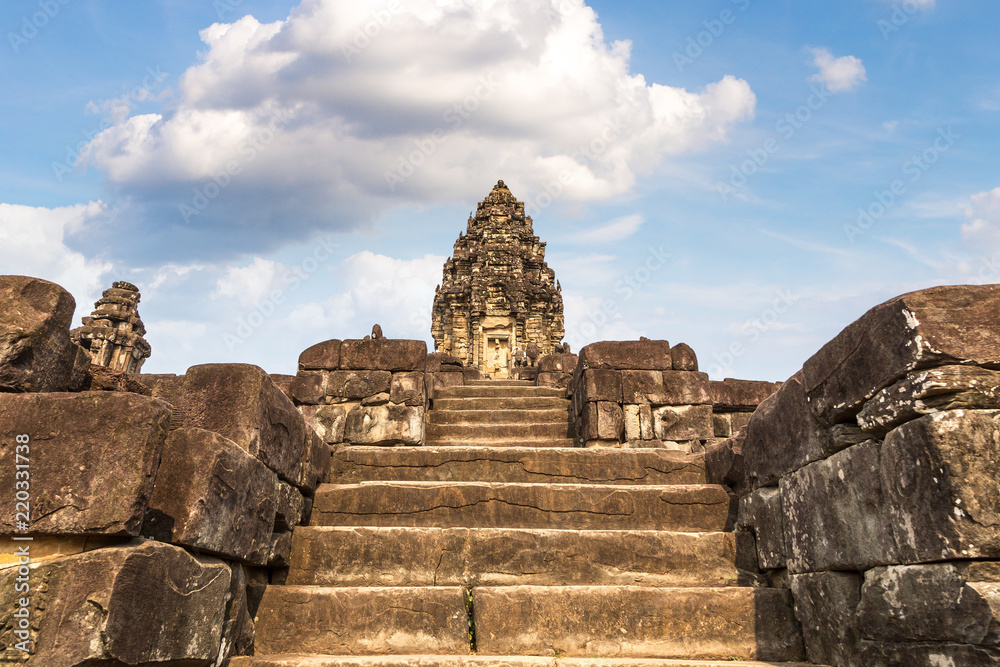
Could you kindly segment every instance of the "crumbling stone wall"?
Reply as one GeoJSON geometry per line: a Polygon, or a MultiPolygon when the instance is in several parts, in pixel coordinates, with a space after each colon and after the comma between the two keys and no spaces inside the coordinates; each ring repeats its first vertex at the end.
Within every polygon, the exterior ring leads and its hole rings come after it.
{"type": "Polygon", "coordinates": [[[828,343],[756,410],[744,431],[710,451],[706,461],[711,481],[728,483],[739,496],[738,530],[762,574],[761,583],[791,588],[811,661],[840,667],[928,667],[946,665],[969,667],[1000,664],[1000,370],[1000,286],[937,287],[900,296],[872,309],[828,343]]]}
{"type": "Polygon", "coordinates": [[[657,447],[688,452],[701,452],[718,437],[731,435],[734,424],[743,423],[758,403],[777,387],[773,383],[730,380],[711,383],[707,374],[699,372],[696,353],[684,343],[671,347],[667,341],[642,339],[638,341],[604,341],[585,346],[578,355],[550,355],[539,360],[538,385],[566,386],[571,392],[579,442],[587,446],[657,447]]]}
{"type": "Polygon", "coordinates": [[[217,665],[252,648],[253,618],[265,584],[284,578],[292,528],[308,519],[312,494],[328,467],[330,451],[272,379],[258,367],[244,364],[212,364],[192,367],[184,376],[127,376],[128,382],[92,387],[103,391],[84,391],[91,354],[71,341],[69,327],[75,304],[69,293],[51,282],[18,276],[1,276],[0,281],[0,490],[7,494],[0,523],[0,663],[54,666],[168,663],[195,666],[217,665]]]}

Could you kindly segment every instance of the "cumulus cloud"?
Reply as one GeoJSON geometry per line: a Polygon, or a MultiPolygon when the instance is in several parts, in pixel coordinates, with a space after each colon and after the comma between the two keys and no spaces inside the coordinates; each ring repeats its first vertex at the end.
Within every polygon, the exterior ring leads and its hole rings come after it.
{"type": "Polygon", "coordinates": [[[991,251],[1000,250],[1000,187],[991,190],[979,193],[972,196],[968,205],[965,210],[967,221],[961,228],[962,239],[970,246],[978,249],[991,251]]]}
{"type": "Polygon", "coordinates": [[[480,0],[414,0],[386,5],[382,0],[305,0],[284,20],[265,24],[248,15],[230,24],[215,24],[200,33],[206,47],[199,64],[185,71],[170,112],[128,115],[94,138],[85,151],[85,162],[103,172],[123,193],[157,204],[176,226],[238,226],[266,236],[280,221],[285,239],[319,225],[339,229],[360,225],[399,203],[472,200],[500,176],[528,197],[547,188],[566,200],[599,200],[630,191],[638,176],[657,167],[668,156],[702,149],[726,139],[734,125],[753,116],[756,100],[747,82],[728,75],[696,92],[650,82],[630,71],[630,42],[606,42],[595,12],[581,0],[514,0],[501,4],[480,0]]]}
{"type": "Polygon", "coordinates": [[[287,325],[297,331],[337,332],[340,337],[361,337],[369,333],[373,324],[379,323],[387,337],[400,338],[430,339],[430,315],[436,286],[440,284],[445,257],[433,255],[412,259],[400,259],[364,250],[345,259],[336,271],[343,283],[343,289],[323,302],[309,302],[298,305],[289,316],[287,325]]]}
{"type": "Polygon", "coordinates": [[[67,246],[67,238],[76,233],[83,232],[87,224],[105,213],[105,205],[98,200],[89,203],[56,208],[35,207],[0,203],[0,273],[36,276],[58,283],[77,297],[78,312],[89,311],[92,304],[81,299],[94,300],[104,286],[102,277],[112,270],[112,263],[99,257],[89,257],[67,246]]]}
{"type": "Polygon", "coordinates": [[[861,59],[851,55],[835,58],[826,48],[815,48],[811,50],[814,58],[813,64],[820,69],[818,73],[809,78],[810,81],[820,83],[826,86],[830,92],[843,92],[855,89],[867,80],[866,70],[861,59]]]}

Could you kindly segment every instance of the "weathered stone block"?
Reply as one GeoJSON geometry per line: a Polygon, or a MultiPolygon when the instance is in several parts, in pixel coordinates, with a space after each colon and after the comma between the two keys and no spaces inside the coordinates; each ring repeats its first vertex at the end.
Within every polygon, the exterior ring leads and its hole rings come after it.
{"type": "Polygon", "coordinates": [[[742,446],[745,434],[742,430],[732,437],[721,442],[713,443],[706,448],[705,455],[706,474],[707,482],[711,484],[720,484],[728,486],[737,494],[743,495],[747,490],[746,474],[742,451],[742,446]]]}
{"type": "Polygon", "coordinates": [[[223,659],[230,657],[253,655],[254,626],[253,615],[250,611],[247,596],[247,590],[249,583],[246,567],[240,563],[230,563],[231,572],[229,598],[226,606],[221,645],[223,659]]]}
{"type": "MultiPolygon", "coordinates": [[[[292,384],[297,376],[291,375],[270,373],[269,376],[275,384],[287,397],[292,398],[292,384]]],[[[135,378],[141,381],[142,375],[136,373],[135,378]]],[[[148,387],[152,390],[152,385],[148,387]]]]}
{"type": "Polygon", "coordinates": [[[267,566],[271,568],[289,568],[290,559],[292,532],[282,532],[271,535],[268,561],[267,566]]]}
{"type": "Polygon", "coordinates": [[[808,463],[826,458],[836,450],[828,431],[822,427],[810,411],[801,380],[801,373],[797,373],[784,383],[778,391],[761,403],[749,421],[743,451],[750,481],[754,487],[774,485],[783,476],[800,468],[808,463]]]}
{"type": "Polygon", "coordinates": [[[340,368],[347,370],[419,371],[425,369],[427,350],[425,341],[380,338],[369,340],[343,340],[340,349],[340,368]]]}
{"type": "Polygon", "coordinates": [[[584,369],[643,370],[672,370],[672,360],[669,342],[661,340],[656,341],[646,340],[644,341],[606,341],[594,343],[586,346],[580,351],[579,362],[584,369]]]}
{"type": "Polygon", "coordinates": [[[811,409],[826,426],[857,415],[863,403],[881,389],[895,382],[912,370],[959,363],[993,367],[1000,367],[1000,317],[1000,285],[937,287],[902,295],[875,307],[846,328],[803,365],[803,383],[811,409]]]}
{"type": "Polygon", "coordinates": [[[345,441],[352,444],[365,444],[376,445],[395,444],[418,445],[423,444],[424,434],[424,411],[422,407],[399,406],[390,404],[381,406],[357,406],[348,414],[345,432],[345,441]]]}
{"type": "MultiPolygon", "coordinates": [[[[139,665],[170,663],[206,666],[214,664],[219,652],[232,573],[225,563],[213,558],[195,557],[178,547],[152,541],[132,546],[103,549],[44,563],[32,570],[31,578],[35,583],[29,596],[34,649],[30,664],[60,667],[95,664],[139,665]]],[[[16,620],[12,617],[19,594],[15,592],[16,568],[0,571],[0,646],[7,647],[0,655],[5,664],[19,664],[25,655],[14,648],[16,620]]]]}
{"type": "Polygon", "coordinates": [[[623,406],[625,435],[626,441],[635,440],[651,440],[655,437],[653,424],[652,409],[648,404],[623,406]]]}
{"type": "Polygon", "coordinates": [[[533,381],[537,380],[538,372],[538,367],[515,367],[511,372],[511,378],[517,380],[522,380],[533,381]]]}
{"type": "Polygon", "coordinates": [[[31,277],[6,275],[0,277],[0,391],[23,392],[54,392],[78,390],[84,382],[91,360],[89,352],[71,342],[69,332],[76,304],[70,293],[55,283],[31,277]]]}
{"type": "Polygon", "coordinates": [[[327,372],[319,371],[302,371],[290,382],[289,389],[291,397],[296,403],[303,405],[320,405],[324,403],[328,392],[328,383],[329,377],[327,372]]]}
{"type": "Polygon", "coordinates": [[[267,564],[275,516],[276,475],[262,463],[219,434],[201,429],[178,429],[171,432],[164,446],[158,474],[142,529],[143,534],[154,539],[260,565],[267,564]]]}
{"type": "Polygon", "coordinates": [[[366,398],[381,393],[391,391],[392,372],[384,371],[334,371],[329,374],[327,390],[327,396],[355,400],[366,398]]]}
{"type": "Polygon", "coordinates": [[[612,370],[585,370],[582,374],[580,384],[577,391],[580,395],[582,401],[588,402],[605,401],[622,403],[622,381],[620,372],[612,370]]]}
{"type": "Polygon", "coordinates": [[[875,665],[889,667],[997,667],[1000,663],[1000,651],[993,648],[956,644],[928,643],[896,643],[861,640],[860,645],[860,664],[866,667],[875,665]]]}
{"type": "Polygon", "coordinates": [[[881,478],[885,489],[886,519],[894,534],[902,560],[889,562],[911,563],[954,558],[1000,558],[1000,438],[1000,410],[956,410],[922,417],[904,424],[886,435],[881,458],[881,478]]]}
{"type": "Polygon", "coordinates": [[[862,578],[860,574],[844,572],[819,572],[790,576],[790,584],[793,595],[796,616],[801,623],[807,655],[811,663],[844,667],[872,667],[875,663],[862,662],[859,655],[859,632],[857,610],[861,597],[862,578]]]}
{"type": "Polygon", "coordinates": [[[557,388],[568,389],[572,383],[573,376],[572,373],[558,372],[539,372],[536,380],[537,386],[552,387],[557,388]]]}
{"type": "Polygon", "coordinates": [[[780,387],[782,383],[774,383],[762,381],[739,380],[727,378],[722,381],[710,381],[709,386],[709,391],[712,402],[717,411],[753,412],[757,406],[780,387]]]}
{"type": "Polygon", "coordinates": [[[627,403],[649,403],[655,405],[691,405],[712,403],[708,391],[708,374],[685,371],[622,371],[623,401],[627,403]]]}
{"type": "Polygon", "coordinates": [[[438,392],[451,387],[464,386],[466,378],[464,372],[460,373],[452,372],[429,372],[425,374],[425,385],[428,397],[433,399],[438,392]]]}
{"type": "Polygon", "coordinates": [[[175,408],[170,424],[171,431],[178,428],[200,428],[213,431],[231,440],[277,473],[279,477],[295,485],[300,483],[302,455],[305,444],[305,422],[296,407],[259,367],[247,364],[207,364],[190,367],[185,376],[177,381],[157,383],[153,391],[154,397],[168,401],[175,408]]]}
{"type": "Polygon", "coordinates": [[[462,372],[463,362],[452,355],[436,352],[427,354],[425,364],[424,370],[429,373],[444,372],[462,372]]]}
{"type": "MultiPolygon", "coordinates": [[[[740,412],[723,413],[719,414],[713,412],[713,425],[715,437],[720,438],[729,438],[749,424],[752,413],[740,412]]],[[[862,441],[869,438],[865,437],[862,441]]]]}
{"type": "Polygon", "coordinates": [[[781,495],[779,489],[772,487],[755,490],[742,497],[739,502],[739,512],[738,527],[751,532],[755,535],[758,555],[757,559],[761,569],[780,569],[785,567],[787,558],[781,495]]]}
{"type": "Polygon", "coordinates": [[[24,490],[16,482],[25,478],[18,474],[17,464],[30,465],[30,533],[43,534],[138,535],[151,493],[170,418],[170,407],[158,400],[129,393],[89,392],[81,394],[60,393],[0,394],[0,487],[8,493],[7,508],[0,518],[0,533],[15,533],[16,512],[24,508],[15,507],[15,490],[24,490]],[[16,437],[24,434],[30,441],[19,448],[16,437]]]}
{"type": "Polygon", "coordinates": [[[653,410],[655,436],[661,440],[682,441],[711,439],[715,435],[712,423],[712,409],[710,405],[683,405],[659,407],[653,410]]]}
{"type": "Polygon", "coordinates": [[[578,360],[578,356],[574,354],[549,354],[538,359],[537,366],[539,373],[552,373],[556,372],[567,373],[573,373],[577,365],[578,360]]]}
{"type": "MultiPolygon", "coordinates": [[[[411,406],[424,406],[426,401],[423,372],[403,372],[392,374],[390,389],[390,401],[397,404],[405,404],[411,406]]],[[[451,374],[458,376],[457,372],[451,374]]]]}
{"type": "Polygon", "coordinates": [[[1000,372],[969,366],[952,365],[912,372],[898,382],[881,390],[865,403],[858,417],[858,424],[868,432],[883,435],[903,423],[927,414],[956,409],[1000,409],[1000,372]]]}
{"type": "Polygon", "coordinates": [[[294,487],[276,479],[275,500],[275,515],[273,528],[274,532],[290,531],[302,521],[304,509],[304,500],[302,494],[294,487]]]}
{"type": "Polygon", "coordinates": [[[672,368],[676,371],[698,371],[698,364],[697,357],[693,349],[685,343],[681,343],[671,347],[672,368]]]}
{"type": "Polygon", "coordinates": [[[298,370],[323,370],[330,371],[340,369],[340,355],[341,341],[335,339],[318,343],[308,348],[301,353],[298,360],[298,370]]]}
{"type": "Polygon", "coordinates": [[[621,406],[613,402],[602,401],[600,402],[588,402],[583,410],[581,422],[582,435],[583,441],[598,440],[606,440],[621,441],[624,428],[624,416],[621,406]]]}
{"type": "Polygon", "coordinates": [[[302,480],[298,487],[303,493],[311,495],[319,485],[326,480],[330,464],[331,454],[330,448],[316,432],[307,429],[306,446],[303,453],[302,468],[302,480]]]}
{"type": "Polygon", "coordinates": [[[885,642],[906,642],[923,641],[997,645],[1000,641],[997,625],[1000,620],[1000,582],[991,583],[979,582],[967,583],[962,568],[950,563],[881,567],[867,571],[858,609],[858,622],[863,638],[885,642]]]}
{"type": "Polygon", "coordinates": [[[349,407],[342,404],[327,405],[300,406],[299,409],[307,424],[326,442],[330,444],[337,444],[343,442],[345,425],[349,407]]]}
{"type": "Polygon", "coordinates": [[[782,478],[780,484],[784,514],[785,542],[788,549],[788,569],[793,573],[811,572],[830,569],[843,570],[863,570],[877,565],[898,562],[898,555],[879,473],[880,443],[869,441],[839,452],[828,459],[810,464],[782,478]]]}

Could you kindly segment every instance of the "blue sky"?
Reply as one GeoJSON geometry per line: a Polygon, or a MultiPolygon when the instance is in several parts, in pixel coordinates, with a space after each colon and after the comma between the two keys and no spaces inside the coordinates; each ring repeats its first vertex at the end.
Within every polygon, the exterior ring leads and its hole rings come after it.
{"type": "Polygon", "coordinates": [[[1000,7],[986,0],[851,0],[840,2],[533,0],[305,0],[301,2],[33,0],[0,6],[3,150],[0,154],[0,272],[34,275],[58,282],[74,294],[81,318],[112,280],[130,280],[142,288],[141,312],[153,350],[146,372],[180,372],[197,362],[242,361],[291,374],[300,350],[322,339],[361,337],[378,321],[388,336],[429,340],[430,305],[443,263],[477,201],[501,178],[526,202],[564,291],[568,342],[649,337],[690,343],[713,378],[785,379],[825,342],[869,308],[900,293],[939,284],[1000,282],[1000,53],[995,34],[1000,7]]]}

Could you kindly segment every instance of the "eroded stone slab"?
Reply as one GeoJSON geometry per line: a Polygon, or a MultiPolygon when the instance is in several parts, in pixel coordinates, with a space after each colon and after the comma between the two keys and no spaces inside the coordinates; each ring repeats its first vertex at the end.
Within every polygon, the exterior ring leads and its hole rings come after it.
{"type": "Polygon", "coordinates": [[[803,384],[814,413],[825,426],[853,418],[867,399],[913,370],[953,364],[969,364],[995,368],[1000,366],[1000,317],[1000,285],[960,285],[936,287],[902,295],[875,307],[846,328],[805,363],[803,369],[803,384]]]}
{"type": "Polygon", "coordinates": [[[733,533],[680,533],[655,531],[502,529],[498,528],[413,528],[329,527],[301,527],[294,532],[288,585],[384,586],[585,585],[703,586],[737,585],[733,533]]]}
{"type": "Polygon", "coordinates": [[[738,527],[753,533],[755,537],[759,567],[764,570],[784,568],[787,560],[781,495],[779,489],[774,487],[768,487],[755,490],[740,498],[738,527]]]}
{"type": "Polygon", "coordinates": [[[277,481],[275,473],[231,441],[211,431],[184,428],[172,431],[164,444],[159,470],[143,526],[143,534],[158,540],[260,565],[267,564],[275,516],[277,481]]]}
{"type": "Polygon", "coordinates": [[[609,487],[567,484],[451,483],[430,482],[364,482],[356,484],[325,484],[317,490],[310,525],[428,526],[451,527],[500,527],[598,529],[613,525],[619,529],[697,531],[716,531],[725,529],[730,499],[721,487],[709,485],[670,486],[621,486],[609,487]]]}
{"type": "Polygon", "coordinates": [[[714,429],[712,421],[712,409],[710,405],[681,405],[679,406],[663,406],[653,410],[654,432],[656,437],[665,441],[679,441],[706,440],[714,437],[714,429]]]}
{"type": "Polygon", "coordinates": [[[465,589],[461,587],[391,588],[337,588],[270,585],[265,592],[257,614],[255,645],[257,654],[299,653],[337,655],[394,654],[410,655],[431,654],[467,654],[469,650],[469,630],[466,612],[465,589]]]}
{"type": "Polygon", "coordinates": [[[868,441],[842,451],[825,460],[812,463],[782,478],[780,488],[784,512],[785,543],[788,549],[788,569],[794,573],[812,572],[824,570],[864,570],[878,565],[899,562],[892,524],[894,520],[889,513],[880,475],[880,442],[868,441]]]}
{"type": "Polygon", "coordinates": [[[664,340],[645,340],[643,341],[604,341],[590,344],[581,349],[578,362],[585,369],[640,370],[672,370],[672,357],[669,343],[664,340]]]}
{"type": "MultiPolygon", "coordinates": [[[[193,556],[179,547],[151,541],[131,546],[108,548],[46,562],[32,570],[30,605],[34,649],[31,663],[51,667],[71,667],[83,664],[148,664],[174,661],[178,664],[213,665],[219,652],[231,580],[231,570],[222,560],[193,556]]],[[[18,638],[13,634],[17,568],[0,571],[0,646],[7,648],[0,656],[17,665],[24,655],[13,648],[18,638]]]]}
{"type": "Polygon", "coordinates": [[[0,487],[8,491],[8,509],[0,518],[0,531],[7,534],[18,532],[14,493],[20,488],[17,464],[29,466],[29,531],[34,534],[138,535],[152,491],[171,414],[169,406],[159,400],[130,393],[106,392],[0,394],[0,487]],[[29,440],[21,450],[15,450],[17,435],[27,435],[29,440]]]}
{"type": "Polygon", "coordinates": [[[910,563],[959,558],[1000,558],[1000,438],[1000,410],[957,410],[928,415],[904,424],[887,434],[881,457],[881,479],[885,492],[886,520],[899,547],[900,560],[885,563],[910,563]]]}
{"type": "Polygon", "coordinates": [[[340,368],[347,370],[419,371],[423,371],[426,363],[427,347],[425,341],[381,338],[368,340],[343,340],[340,349],[340,368]]]}
{"type": "Polygon", "coordinates": [[[70,293],[55,283],[33,277],[6,275],[0,277],[0,391],[19,392],[49,392],[76,391],[83,385],[91,360],[90,354],[70,341],[70,328],[75,308],[75,301],[70,293]]]}
{"type": "Polygon", "coordinates": [[[390,404],[378,406],[357,406],[350,411],[346,421],[344,438],[346,442],[363,445],[392,444],[421,445],[424,439],[424,408],[390,404]]]}
{"type": "Polygon", "coordinates": [[[1000,409],[1000,372],[969,366],[952,365],[912,372],[898,382],[880,391],[865,403],[857,419],[860,426],[871,434],[884,435],[897,426],[923,415],[956,409],[1000,409]]]}
{"type": "Polygon", "coordinates": [[[806,651],[809,658],[813,663],[827,665],[841,665],[845,667],[870,667],[871,663],[862,663],[859,653],[860,634],[857,610],[861,598],[862,576],[856,573],[842,572],[818,572],[790,576],[790,585],[794,600],[795,613],[802,627],[806,651]]]}
{"type": "Polygon", "coordinates": [[[631,658],[745,659],[788,660],[803,655],[802,642],[787,589],[726,588],[561,587],[513,586],[500,588],[480,587],[473,590],[473,610],[478,651],[488,654],[550,654],[631,658]]]}
{"type": "Polygon", "coordinates": [[[301,353],[298,360],[298,370],[322,370],[331,371],[340,368],[340,353],[341,341],[334,339],[315,344],[301,353]]]}

